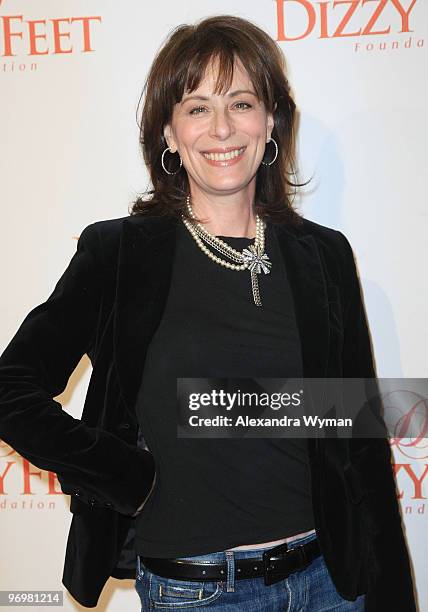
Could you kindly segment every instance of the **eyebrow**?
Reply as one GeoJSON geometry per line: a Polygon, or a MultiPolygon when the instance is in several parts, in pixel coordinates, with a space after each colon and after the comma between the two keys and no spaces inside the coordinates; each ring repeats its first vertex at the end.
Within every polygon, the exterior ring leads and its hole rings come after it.
{"type": "MultiPolygon", "coordinates": [[[[254,95],[256,98],[257,96],[256,92],[250,90],[244,89],[239,89],[241,90],[236,90],[227,94],[225,94],[229,97],[234,97],[238,95],[240,95],[244,93],[248,93],[254,95]]],[[[183,104],[189,100],[195,99],[198,100],[209,100],[209,98],[205,96],[197,95],[193,95],[195,96],[190,96],[183,99],[180,104],[182,105],[183,104]]]]}

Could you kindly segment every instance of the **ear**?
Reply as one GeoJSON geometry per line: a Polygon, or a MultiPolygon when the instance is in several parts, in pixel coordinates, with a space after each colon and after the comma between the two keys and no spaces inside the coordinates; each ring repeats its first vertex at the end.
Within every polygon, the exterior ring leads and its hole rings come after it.
{"type": "MultiPolygon", "coordinates": [[[[269,141],[272,132],[274,127],[274,122],[273,113],[268,113],[267,118],[267,141],[269,141]]],[[[277,107],[277,103],[275,101],[274,105],[274,109],[273,111],[274,113],[277,107]]]]}
{"type": "Polygon", "coordinates": [[[176,149],[172,132],[171,126],[168,124],[164,127],[163,134],[164,132],[164,137],[167,143],[168,147],[170,147],[171,151],[169,152],[174,153],[175,153],[176,149]]]}

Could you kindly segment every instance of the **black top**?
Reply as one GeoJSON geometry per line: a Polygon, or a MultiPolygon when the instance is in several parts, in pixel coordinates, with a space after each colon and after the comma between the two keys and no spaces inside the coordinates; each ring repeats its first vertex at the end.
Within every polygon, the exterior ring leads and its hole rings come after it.
{"type": "MultiPolygon", "coordinates": [[[[202,252],[184,225],[179,223],[171,284],[163,316],[149,346],[136,406],[137,416],[144,439],[156,462],[157,481],[150,498],[136,519],[136,553],[144,556],[169,558],[205,554],[241,545],[272,541],[314,528],[306,439],[261,438],[177,438],[177,416],[176,389],[177,377],[302,377],[302,360],[292,298],[281,253],[272,227],[268,222],[265,237],[265,250],[272,262],[271,273],[258,275],[262,307],[254,305],[249,271],[235,271],[220,266],[202,252]]],[[[254,241],[248,238],[219,236],[239,252],[254,241]]]]}

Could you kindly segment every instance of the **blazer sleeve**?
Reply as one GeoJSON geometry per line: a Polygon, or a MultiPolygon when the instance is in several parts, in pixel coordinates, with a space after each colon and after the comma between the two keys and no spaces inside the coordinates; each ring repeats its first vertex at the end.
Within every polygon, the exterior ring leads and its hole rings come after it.
{"type": "Polygon", "coordinates": [[[344,341],[343,363],[344,377],[376,377],[375,368],[369,335],[368,326],[363,304],[361,287],[351,246],[347,238],[340,232],[342,238],[344,258],[344,283],[346,287],[346,301],[344,307],[344,330],[345,334],[344,341]]]}
{"type": "MultiPolygon", "coordinates": [[[[372,569],[371,582],[366,596],[365,609],[369,612],[398,609],[408,612],[416,612],[416,606],[410,561],[401,518],[394,474],[391,463],[393,458],[385,425],[384,435],[371,438],[354,438],[350,440],[353,453],[352,462],[361,479],[363,489],[367,492],[363,519],[375,542],[370,563],[372,569]]],[[[380,395],[377,382],[368,326],[363,304],[361,288],[351,247],[345,236],[341,234],[343,239],[346,265],[347,300],[345,306],[344,343],[343,355],[344,377],[366,378],[369,390],[375,397],[380,395]]],[[[380,400],[370,404],[370,410],[383,421],[382,401],[380,400]]]]}
{"type": "MultiPolygon", "coordinates": [[[[372,440],[362,439],[364,444],[372,443],[377,449],[381,449],[388,454],[389,446],[386,426],[383,417],[383,409],[377,377],[368,324],[363,302],[363,296],[351,245],[345,236],[339,231],[343,244],[344,262],[343,281],[345,286],[344,323],[344,336],[342,360],[343,370],[343,378],[357,378],[362,379],[365,389],[366,397],[370,399],[358,415],[362,431],[369,431],[377,435],[372,440]]],[[[360,443],[357,438],[351,441],[357,447],[360,443]]],[[[358,430],[354,423],[354,431],[358,430]]]]}
{"type": "Polygon", "coordinates": [[[93,223],[84,228],[77,243],[77,249],[48,299],[30,311],[0,357],[0,438],[38,468],[55,472],[62,484],[62,477],[69,488],[64,493],[73,493],[83,501],[102,505],[127,515],[132,515],[152,486],[155,469],[154,459],[150,452],[127,443],[117,436],[98,427],[92,427],[65,412],[59,402],[53,399],[64,391],[70,376],[80,360],[93,343],[97,328],[97,319],[103,295],[103,268],[97,224],[93,223]]]}
{"type": "MultiPolygon", "coordinates": [[[[339,231],[343,244],[344,262],[343,281],[345,288],[344,320],[343,367],[343,378],[360,378],[364,380],[367,402],[358,415],[364,432],[368,426],[371,432],[375,421],[378,426],[374,437],[362,437],[357,433],[350,441],[351,452],[361,458],[371,456],[373,461],[383,473],[383,486],[387,487],[391,500],[395,495],[395,483],[391,466],[392,454],[386,425],[383,417],[384,411],[380,389],[378,383],[367,318],[364,307],[362,290],[356,266],[352,248],[347,238],[339,231]]],[[[398,505],[394,500],[392,505],[396,519],[398,519],[398,505]]],[[[354,431],[358,431],[358,425],[354,423],[354,431]]],[[[367,473],[366,483],[370,480],[367,473]]]]}

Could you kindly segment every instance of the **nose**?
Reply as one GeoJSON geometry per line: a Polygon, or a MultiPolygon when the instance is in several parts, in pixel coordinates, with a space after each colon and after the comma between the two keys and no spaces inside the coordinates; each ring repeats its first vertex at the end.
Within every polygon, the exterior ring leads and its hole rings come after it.
{"type": "Polygon", "coordinates": [[[234,133],[234,129],[233,120],[229,113],[227,109],[215,109],[212,115],[210,125],[210,136],[222,140],[226,139],[234,133]]]}

